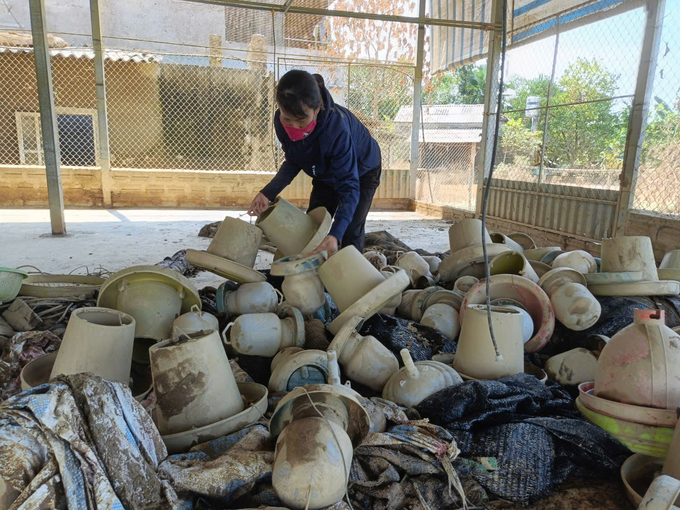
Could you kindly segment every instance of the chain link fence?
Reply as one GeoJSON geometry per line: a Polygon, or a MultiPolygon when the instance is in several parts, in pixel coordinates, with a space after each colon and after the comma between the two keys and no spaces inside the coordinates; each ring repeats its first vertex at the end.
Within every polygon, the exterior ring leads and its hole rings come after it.
{"type": "MultiPolygon", "coordinates": [[[[60,142],[62,164],[70,166],[95,167],[99,165],[97,148],[99,134],[98,130],[94,78],[93,51],[86,49],[55,48],[51,51],[54,98],[60,142]]],[[[0,156],[0,165],[44,165],[34,58],[32,48],[13,46],[0,47],[0,156]]],[[[66,45],[57,41],[55,45],[66,45]]]]}
{"type": "Polygon", "coordinates": [[[476,206],[476,188],[475,161],[481,140],[484,104],[452,104],[432,105],[424,104],[421,109],[421,122],[419,132],[419,163],[417,172],[416,193],[417,200],[437,205],[442,205],[473,212],[476,206]]]}
{"type": "Polygon", "coordinates": [[[647,126],[637,181],[635,186],[633,208],[674,216],[680,215],[680,35],[680,1],[668,1],[666,6],[653,90],[647,126]]]}
{"type": "Polygon", "coordinates": [[[503,116],[495,178],[536,183],[577,187],[584,198],[596,198],[595,190],[618,189],[632,99],[634,92],[645,21],[644,10],[640,8],[509,50],[507,54],[506,87],[503,100],[503,116]]]}
{"type": "MultiPolygon", "coordinates": [[[[372,132],[383,152],[383,170],[401,170],[409,174],[411,123],[394,123],[400,108],[412,104],[416,30],[409,24],[251,10],[225,6],[221,10],[183,1],[175,7],[187,25],[202,17],[223,14],[224,31],[197,35],[189,26],[187,38],[173,41],[170,30],[163,40],[125,38],[119,33],[104,34],[110,164],[112,169],[185,170],[241,172],[276,172],[284,158],[273,128],[276,80],[291,68],[322,74],[335,102],[351,109],[372,132]],[[396,50],[391,37],[396,35],[406,52],[396,50]],[[365,39],[348,41],[361,32],[365,39]]],[[[91,38],[87,32],[54,32],[50,35],[54,92],[63,166],[99,167],[98,134],[94,70],[94,50],[85,46],[91,38]]],[[[32,42],[28,28],[14,38],[0,37],[0,165],[44,165],[32,42]]],[[[314,0],[308,6],[328,8],[328,2],[314,0]]],[[[149,0],[146,7],[138,6],[142,13],[153,7],[149,0]]],[[[156,29],[149,37],[162,37],[156,29]]]]}
{"type": "MultiPolygon", "coordinates": [[[[284,158],[273,130],[276,79],[292,68],[321,74],[335,101],[355,112],[381,145],[383,168],[409,175],[413,111],[413,85],[417,27],[413,24],[212,6],[183,2],[173,5],[179,12],[175,31],[149,26],[148,40],[126,36],[132,30],[115,24],[119,32],[104,34],[111,169],[275,172],[284,158]]],[[[617,190],[644,28],[644,10],[640,8],[508,50],[501,135],[494,178],[575,187],[585,199],[598,190],[617,190]]],[[[484,60],[434,77],[427,72],[430,49],[428,44],[420,116],[416,200],[475,212],[478,185],[475,167],[479,162],[486,70],[484,60]]],[[[635,195],[634,208],[678,215],[680,184],[678,142],[680,138],[680,72],[676,55],[680,21],[677,1],[668,3],[645,145],[635,195]]],[[[79,33],[59,32],[60,25],[50,27],[53,80],[63,166],[99,167],[98,134],[93,55],[86,18],[79,33]]],[[[0,37],[0,165],[43,165],[39,110],[29,26],[14,38],[0,37]]],[[[414,15],[409,2],[307,0],[295,5],[353,11],[414,15]]],[[[143,0],[136,8],[145,13],[154,9],[150,0],[143,0]]]]}

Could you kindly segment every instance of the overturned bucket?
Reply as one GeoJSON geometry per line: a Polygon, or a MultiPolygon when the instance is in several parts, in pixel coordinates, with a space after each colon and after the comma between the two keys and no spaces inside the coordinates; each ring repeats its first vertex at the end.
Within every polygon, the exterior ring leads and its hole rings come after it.
{"type": "Polygon", "coordinates": [[[89,307],[76,310],[72,313],[53,367],[50,376],[50,380],[61,374],[67,375],[85,372],[90,372],[108,380],[129,384],[133,345],[135,336],[135,321],[133,317],[123,312],[104,308],[89,307]]]}

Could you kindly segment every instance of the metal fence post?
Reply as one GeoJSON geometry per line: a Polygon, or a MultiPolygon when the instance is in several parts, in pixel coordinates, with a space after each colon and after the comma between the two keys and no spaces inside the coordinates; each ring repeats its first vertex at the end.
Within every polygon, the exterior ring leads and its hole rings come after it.
{"type": "MultiPolygon", "coordinates": [[[[538,179],[539,188],[543,181],[545,150],[548,130],[551,96],[554,83],[559,47],[560,30],[560,19],[559,15],[555,17],[556,23],[556,32],[550,81],[548,87],[546,101],[546,105],[544,125],[544,129],[542,137],[540,163],[538,179]]],[[[535,209],[535,214],[538,214],[538,206],[535,209]]]]}
{"type": "Polygon", "coordinates": [[[635,188],[640,160],[646,129],[660,43],[665,9],[665,0],[648,0],[646,7],[646,23],[636,85],[628,128],[626,143],[620,179],[620,188],[614,224],[613,233],[615,237],[624,235],[626,225],[627,215],[633,204],[635,188]]]}
{"type": "Polygon", "coordinates": [[[52,235],[64,235],[66,232],[60,162],[60,151],[52,82],[51,65],[45,18],[44,0],[29,0],[31,27],[34,50],[37,84],[46,172],[49,205],[52,235]]]}
{"type": "Polygon", "coordinates": [[[351,109],[350,101],[351,89],[351,63],[347,62],[347,91],[346,108],[351,109]]]}
{"type": "MultiPolygon", "coordinates": [[[[500,63],[502,40],[502,30],[496,30],[490,36],[488,51],[485,95],[481,145],[480,150],[482,156],[478,158],[477,179],[476,217],[481,217],[482,211],[484,183],[486,177],[489,173],[493,146],[496,142],[494,134],[495,113],[497,109],[497,96],[498,78],[500,70],[500,63]]],[[[491,10],[491,22],[502,24],[503,16],[503,0],[493,0],[491,10]]]]}
{"type": "MultiPolygon", "coordinates": [[[[415,69],[414,78],[413,110],[412,117],[412,133],[410,155],[410,168],[409,175],[410,185],[409,198],[414,201],[416,197],[416,186],[417,172],[419,161],[419,133],[421,118],[420,114],[422,102],[422,74],[424,54],[425,24],[419,24],[418,27],[416,65],[415,69]]],[[[419,15],[422,19],[425,15],[425,0],[419,0],[419,15]]]]}
{"type": "Polygon", "coordinates": [[[97,113],[99,148],[99,156],[102,188],[103,202],[106,207],[112,207],[109,136],[108,125],[104,51],[102,42],[99,0],[90,0],[90,7],[93,49],[95,54],[94,60],[96,87],[97,113]]]}

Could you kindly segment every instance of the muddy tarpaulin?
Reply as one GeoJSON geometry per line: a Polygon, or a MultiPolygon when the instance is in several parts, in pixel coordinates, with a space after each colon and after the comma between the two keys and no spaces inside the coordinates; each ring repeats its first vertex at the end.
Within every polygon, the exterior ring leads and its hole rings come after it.
{"type": "Polygon", "coordinates": [[[487,490],[497,497],[523,504],[529,504],[550,493],[554,485],[564,482],[569,476],[596,476],[602,479],[617,478],[621,463],[630,455],[628,449],[600,428],[581,418],[570,395],[557,383],[549,380],[545,386],[534,377],[526,374],[519,374],[515,376],[492,381],[469,381],[455,387],[442,390],[425,399],[415,408],[422,416],[447,429],[456,440],[463,456],[467,458],[494,458],[494,469],[490,469],[479,463],[469,463],[467,472],[461,469],[462,474],[469,474],[487,490]]]}
{"type": "Polygon", "coordinates": [[[156,471],[159,463],[166,457],[166,448],[150,417],[134,399],[126,385],[109,382],[89,374],[61,377],[54,383],[37,387],[19,394],[0,405],[0,476],[8,488],[0,504],[0,508],[22,509],[49,508],[76,510],[141,509],[156,508],[179,509],[182,504],[167,481],[161,480],[156,471]]]}
{"type": "MultiPolygon", "coordinates": [[[[187,509],[200,510],[214,510],[227,508],[240,509],[281,509],[285,508],[272,487],[272,467],[275,441],[263,423],[256,423],[242,430],[195,447],[188,453],[169,456],[160,466],[160,473],[170,481],[179,494],[186,498],[187,509]]],[[[341,501],[326,510],[349,510],[349,506],[341,501]]]]}
{"type": "MultiPolygon", "coordinates": [[[[191,494],[209,499],[212,503],[231,507],[233,503],[241,497],[250,494],[259,483],[271,485],[271,473],[274,454],[274,441],[266,427],[262,424],[257,423],[237,432],[197,446],[188,453],[169,456],[160,466],[160,471],[165,478],[169,479],[177,492],[191,498],[191,494]]],[[[278,505],[278,497],[273,501],[256,501],[259,503],[278,505]]]]}
{"type": "Polygon", "coordinates": [[[0,401],[15,395],[21,391],[20,375],[21,369],[31,361],[58,350],[61,344],[61,338],[48,331],[31,331],[17,333],[10,338],[8,345],[0,361],[0,401]]]}
{"type": "MultiPolygon", "coordinates": [[[[355,452],[350,473],[348,492],[355,509],[419,508],[424,501],[432,508],[447,508],[462,501],[460,494],[466,482],[459,481],[451,463],[459,453],[452,435],[443,428],[424,422],[408,421],[405,414],[390,403],[385,403],[390,423],[399,422],[386,433],[372,434],[355,452]]],[[[283,506],[272,486],[272,466],[274,458],[275,441],[263,423],[256,423],[242,430],[193,448],[189,453],[170,456],[159,465],[159,472],[195,510],[231,508],[239,509],[283,506]]],[[[344,502],[330,507],[339,510],[349,508],[344,502]]]]}

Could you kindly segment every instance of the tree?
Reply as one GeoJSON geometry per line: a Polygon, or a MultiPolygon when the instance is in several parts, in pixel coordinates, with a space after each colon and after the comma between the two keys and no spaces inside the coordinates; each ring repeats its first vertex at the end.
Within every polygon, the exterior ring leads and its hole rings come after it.
{"type": "MultiPolygon", "coordinates": [[[[597,60],[577,59],[552,86],[551,103],[545,152],[545,166],[569,168],[616,168],[622,161],[629,115],[629,109],[615,110],[612,101],[607,100],[616,93],[618,76],[605,69],[597,60]]],[[[543,74],[533,79],[515,78],[508,83],[508,89],[514,90],[516,94],[503,109],[512,111],[505,116],[528,127],[531,119],[526,118],[524,110],[528,96],[539,96],[541,106],[546,106],[550,78],[543,74]]],[[[536,132],[543,134],[545,114],[543,109],[539,114],[536,132]]]]}
{"type": "Polygon", "coordinates": [[[665,152],[665,148],[673,145],[680,146],[680,97],[676,98],[674,107],[659,98],[655,96],[655,105],[646,129],[644,149],[642,154],[643,162],[646,163],[658,164],[660,154],[665,152]]]}
{"type": "Polygon", "coordinates": [[[475,64],[470,64],[456,69],[454,76],[457,92],[457,97],[462,104],[483,104],[485,95],[487,67],[486,65],[478,66],[475,64]]]}
{"type": "MultiPolygon", "coordinates": [[[[351,109],[360,111],[376,120],[391,120],[396,114],[400,106],[412,103],[412,76],[397,67],[391,68],[384,65],[390,62],[412,63],[416,61],[417,39],[417,26],[412,24],[350,18],[328,17],[324,21],[330,38],[322,53],[325,57],[358,63],[351,65],[350,88],[348,104],[351,109]],[[370,60],[374,65],[360,62],[370,60]]],[[[413,0],[339,0],[333,4],[335,9],[351,11],[388,13],[395,15],[412,15],[417,7],[413,0]]],[[[336,72],[344,72],[339,68],[335,68],[336,72]]]]}
{"type": "Polygon", "coordinates": [[[469,64],[431,78],[424,88],[423,101],[424,104],[483,104],[486,84],[486,65],[469,64]]]}
{"type": "Polygon", "coordinates": [[[541,141],[541,132],[537,131],[533,132],[523,124],[523,119],[515,118],[509,120],[503,127],[500,139],[500,144],[503,150],[503,163],[506,163],[508,156],[513,156],[516,164],[518,158],[523,159],[522,164],[527,165],[533,164],[535,153],[539,150],[541,141]]]}
{"type": "Polygon", "coordinates": [[[554,88],[551,103],[557,105],[563,104],[568,106],[551,108],[549,112],[549,124],[548,128],[549,140],[545,151],[548,158],[558,166],[584,168],[601,166],[603,157],[610,145],[620,134],[620,126],[623,119],[612,111],[612,102],[607,99],[613,96],[616,90],[618,77],[605,69],[598,61],[579,58],[569,66],[554,88]],[[589,101],[598,101],[584,104],[575,104],[589,101]]]}
{"type": "Polygon", "coordinates": [[[454,104],[458,102],[456,82],[453,71],[448,71],[433,77],[423,89],[423,96],[422,100],[423,104],[433,105],[454,104]]]}
{"type": "MultiPolygon", "coordinates": [[[[508,82],[506,90],[515,92],[514,97],[508,101],[504,101],[504,109],[511,112],[504,115],[510,119],[518,119],[527,125],[531,125],[531,119],[526,116],[525,108],[528,97],[532,96],[541,98],[540,106],[545,107],[547,103],[547,96],[550,80],[550,76],[540,75],[536,78],[532,79],[528,79],[521,77],[516,77],[508,82]]],[[[540,109],[537,113],[536,132],[543,132],[545,120],[545,111],[540,109]]]]}
{"type": "Polygon", "coordinates": [[[359,112],[376,121],[388,121],[394,119],[400,107],[404,105],[411,105],[413,96],[412,89],[409,84],[409,77],[403,75],[391,81],[390,85],[382,89],[375,84],[387,79],[390,72],[394,75],[398,75],[398,71],[358,64],[351,66],[350,84],[348,101],[348,105],[355,113],[359,112]]]}

